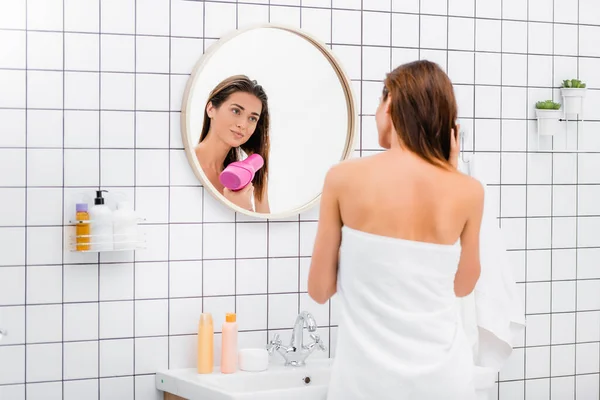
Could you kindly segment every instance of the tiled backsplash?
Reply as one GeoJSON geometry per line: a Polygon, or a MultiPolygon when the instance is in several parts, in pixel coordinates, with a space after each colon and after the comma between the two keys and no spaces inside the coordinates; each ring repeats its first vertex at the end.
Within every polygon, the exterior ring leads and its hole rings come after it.
{"type": "MultiPolygon", "coordinates": [[[[201,310],[213,312],[218,330],[226,312],[238,312],[241,345],[262,347],[275,331],[288,338],[297,312],[306,309],[314,313],[324,339],[334,348],[337,319],[336,303],[318,307],[306,294],[306,280],[319,209],[282,221],[258,221],[232,213],[204,192],[187,164],[179,128],[181,100],[188,75],[203,51],[229,30],[261,22],[280,23],[307,30],[332,47],[353,82],[360,119],[356,156],[378,152],[374,115],[384,73],[406,61],[427,57],[445,67],[456,86],[461,124],[472,134],[466,148],[477,151],[477,161],[499,204],[498,213],[526,304],[528,327],[511,360],[499,376],[498,399],[590,400],[599,398],[600,345],[600,134],[600,4],[593,0],[321,0],[190,1],[177,0],[13,0],[0,2],[0,327],[10,332],[0,343],[0,399],[5,400],[158,400],[162,395],[153,388],[155,370],[194,366],[196,321],[201,310]],[[147,250],[117,254],[76,254],[66,251],[75,202],[85,193],[89,201],[98,185],[107,190],[110,203],[120,196],[130,197],[146,222],[147,250]],[[534,105],[537,100],[558,99],[560,82],[577,76],[588,84],[584,123],[568,122],[569,146],[579,145],[580,154],[538,151],[534,105]]],[[[568,146],[563,137],[555,137],[555,148],[568,146]]]]}

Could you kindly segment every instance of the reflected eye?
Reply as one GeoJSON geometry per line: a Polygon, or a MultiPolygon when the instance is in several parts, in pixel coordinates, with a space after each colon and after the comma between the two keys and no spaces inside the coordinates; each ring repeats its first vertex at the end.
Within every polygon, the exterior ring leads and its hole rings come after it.
{"type": "Polygon", "coordinates": [[[255,123],[259,120],[255,117],[253,115],[251,118],[250,116],[250,121],[254,123],[255,123]]]}
{"type": "Polygon", "coordinates": [[[236,108],[233,108],[232,111],[234,114],[239,114],[240,112],[240,110],[236,108]]]}

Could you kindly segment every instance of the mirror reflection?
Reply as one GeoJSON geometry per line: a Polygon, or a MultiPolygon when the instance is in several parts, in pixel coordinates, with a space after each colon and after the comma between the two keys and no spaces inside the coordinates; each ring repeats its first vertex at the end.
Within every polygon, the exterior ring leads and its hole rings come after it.
{"type": "Polygon", "coordinates": [[[182,112],[182,135],[189,161],[196,175],[211,194],[235,210],[250,215],[272,218],[289,216],[307,209],[318,201],[326,172],[332,166],[351,156],[355,125],[354,105],[349,81],[335,58],[326,47],[300,31],[272,25],[268,25],[236,32],[218,42],[201,58],[188,81],[182,112]]]}

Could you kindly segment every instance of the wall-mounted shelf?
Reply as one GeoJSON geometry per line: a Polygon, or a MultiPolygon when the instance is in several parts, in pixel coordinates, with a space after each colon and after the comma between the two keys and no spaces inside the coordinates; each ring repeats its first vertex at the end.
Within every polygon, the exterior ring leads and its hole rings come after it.
{"type": "MultiPolygon", "coordinates": [[[[79,235],[75,234],[69,235],[69,251],[79,253],[121,252],[126,251],[142,250],[146,248],[146,242],[145,233],[138,231],[135,235],[129,234],[114,234],[109,238],[99,235],[79,235]],[[85,239],[79,242],[78,239],[85,239]]],[[[93,220],[70,220],[68,225],[75,228],[80,224],[93,224],[93,220]]],[[[136,222],[138,223],[138,230],[140,226],[139,223],[146,220],[143,218],[138,218],[136,222]]]]}

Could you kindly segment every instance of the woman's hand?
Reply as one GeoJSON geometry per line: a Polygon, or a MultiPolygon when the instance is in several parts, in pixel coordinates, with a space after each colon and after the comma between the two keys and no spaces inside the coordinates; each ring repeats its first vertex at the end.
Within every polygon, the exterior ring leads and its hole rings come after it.
{"type": "Polygon", "coordinates": [[[254,188],[252,182],[242,189],[238,191],[233,191],[225,187],[223,193],[225,198],[240,207],[247,210],[254,211],[253,209],[252,200],[254,188]]]}
{"type": "Polygon", "coordinates": [[[460,145],[459,147],[460,139],[459,137],[460,133],[460,124],[456,124],[456,132],[454,129],[451,131],[450,146],[450,152],[449,161],[452,166],[456,169],[458,169],[458,161],[460,150],[460,145]]]}

